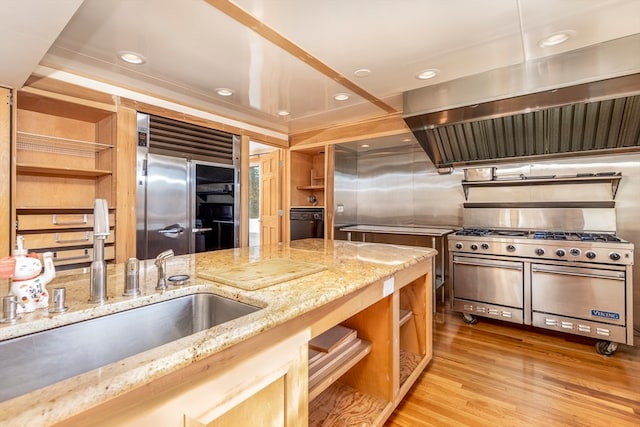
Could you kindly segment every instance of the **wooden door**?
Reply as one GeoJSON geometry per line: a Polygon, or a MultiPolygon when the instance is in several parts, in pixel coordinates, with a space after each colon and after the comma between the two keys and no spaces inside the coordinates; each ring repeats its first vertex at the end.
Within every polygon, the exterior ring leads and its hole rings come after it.
{"type": "Polygon", "coordinates": [[[280,243],[280,156],[281,150],[274,150],[273,152],[260,156],[260,163],[260,241],[261,245],[267,245],[280,243]]]}

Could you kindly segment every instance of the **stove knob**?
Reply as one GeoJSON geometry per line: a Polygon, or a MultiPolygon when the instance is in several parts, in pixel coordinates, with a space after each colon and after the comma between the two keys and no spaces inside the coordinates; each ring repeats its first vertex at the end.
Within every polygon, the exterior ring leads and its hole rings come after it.
{"type": "Polygon", "coordinates": [[[611,252],[609,255],[609,258],[614,261],[618,261],[622,258],[621,257],[620,253],[615,252],[611,252]]]}
{"type": "Polygon", "coordinates": [[[455,248],[459,250],[463,248],[463,244],[458,242],[458,243],[455,244],[455,248]]]}
{"type": "Polygon", "coordinates": [[[511,252],[515,252],[516,251],[516,247],[514,245],[510,244],[508,246],[507,244],[507,248],[506,246],[507,251],[511,252]]]}
{"type": "Polygon", "coordinates": [[[481,246],[482,249],[487,250],[489,249],[489,245],[486,243],[482,243],[481,246]]]}
{"type": "Polygon", "coordinates": [[[541,256],[545,254],[545,250],[542,248],[539,248],[535,249],[535,254],[539,256],[541,256]]]}
{"type": "Polygon", "coordinates": [[[571,248],[570,250],[570,254],[573,256],[579,256],[581,254],[581,250],[577,248],[571,248]]]}
{"type": "Polygon", "coordinates": [[[596,253],[593,251],[587,251],[585,254],[585,256],[589,259],[594,259],[596,257],[596,253]]]}
{"type": "Polygon", "coordinates": [[[478,245],[474,243],[475,244],[471,244],[471,249],[475,251],[476,250],[478,249],[478,245]]]}
{"type": "Polygon", "coordinates": [[[556,255],[560,257],[562,257],[566,255],[566,253],[564,249],[560,249],[556,250],[556,255]]]}

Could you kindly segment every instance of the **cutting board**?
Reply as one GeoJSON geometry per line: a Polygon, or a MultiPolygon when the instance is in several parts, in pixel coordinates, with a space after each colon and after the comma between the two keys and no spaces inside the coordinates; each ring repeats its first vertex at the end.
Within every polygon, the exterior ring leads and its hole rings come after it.
{"type": "Polygon", "coordinates": [[[219,269],[198,271],[196,276],[209,280],[247,290],[256,290],[260,289],[322,271],[328,267],[322,265],[287,259],[283,259],[277,258],[229,268],[223,268],[219,269]]]}
{"type": "Polygon", "coordinates": [[[357,336],[357,331],[338,324],[320,335],[312,339],[309,343],[309,349],[326,353],[330,352],[336,348],[341,344],[354,340],[357,336]]]}

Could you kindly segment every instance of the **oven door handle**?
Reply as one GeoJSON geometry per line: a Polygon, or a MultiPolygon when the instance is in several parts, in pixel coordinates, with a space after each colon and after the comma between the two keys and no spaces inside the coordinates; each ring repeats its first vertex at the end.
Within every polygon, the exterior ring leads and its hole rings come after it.
{"type": "Polygon", "coordinates": [[[453,260],[454,264],[462,265],[475,266],[485,267],[502,268],[517,270],[522,271],[523,267],[521,263],[516,265],[500,264],[488,262],[479,261],[469,262],[470,261],[453,260]]]}
{"type": "Polygon", "coordinates": [[[548,269],[536,267],[532,266],[531,270],[532,272],[554,274],[584,277],[601,279],[616,280],[624,281],[625,279],[624,274],[620,272],[613,272],[609,274],[604,274],[590,273],[575,271],[563,271],[555,269],[548,269]]]}

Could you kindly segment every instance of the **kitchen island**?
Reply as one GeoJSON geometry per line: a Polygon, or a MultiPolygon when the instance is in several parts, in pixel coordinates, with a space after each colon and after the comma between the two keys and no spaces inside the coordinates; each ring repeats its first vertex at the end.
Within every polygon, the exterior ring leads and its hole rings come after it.
{"type": "Polygon", "coordinates": [[[341,416],[379,426],[390,414],[431,359],[431,282],[433,249],[368,243],[307,239],[283,245],[234,249],[174,257],[167,260],[167,275],[188,274],[191,278],[185,285],[160,292],[155,290],[157,276],[152,260],[141,262],[140,275],[142,294],[134,298],[122,296],[124,285],[123,265],[109,266],[107,304],[88,305],[88,274],[60,274],[48,287],[67,287],[69,311],[59,314],[50,314],[42,310],[24,315],[16,324],[0,326],[0,341],[11,338],[195,293],[211,293],[259,307],[258,311],[85,373],[0,403],[0,425],[164,425],[207,426],[224,425],[240,419],[254,425],[319,425],[324,422],[339,422],[341,416]],[[250,291],[202,278],[232,269],[241,269],[256,263],[277,259],[325,266],[321,271],[250,291]],[[311,361],[308,342],[337,325],[356,330],[359,344],[333,356],[311,361]],[[353,402],[352,406],[341,406],[347,401],[353,402]],[[363,407],[368,408],[363,412],[352,411],[363,407]]]}
{"type": "MultiPolygon", "coordinates": [[[[393,226],[365,225],[361,224],[340,228],[339,231],[346,232],[348,241],[352,241],[352,233],[360,234],[363,242],[367,241],[367,234],[379,234],[384,235],[384,234],[404,236],[423,236],[431,238],[431,247],[436,248],[437,239],[440,239],[440,245],[439,249],[440,259],[440,266],[439,279],[437,271],[433,276],[433,298],[435,302],[436,290],[442,288],[442,302],[444,305],[445,299],[444,293],[445,275],[445,259],[446,237],[457,230],[457,227],[423,226],[393,226]]],[[[434,313],[435,311],[435,303],[434,305],[434,313]]]]}

